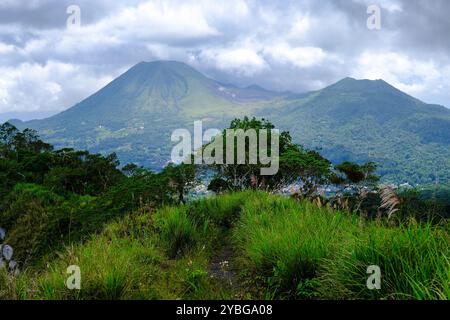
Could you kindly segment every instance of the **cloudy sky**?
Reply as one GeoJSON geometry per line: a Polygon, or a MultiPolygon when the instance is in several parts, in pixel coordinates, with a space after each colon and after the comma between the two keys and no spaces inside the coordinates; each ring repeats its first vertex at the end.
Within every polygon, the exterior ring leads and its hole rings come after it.
{"type": "Polygon", "coordinates": [[[242,85],[257,84],[273,90],[301,92],[321,88],[347,76],[358,78],[384,79],[400,89],[427,102],[450,106],[450,0],[299,0],[293,1],[257,0],[204,0],[155,1],[147,0],[0,0],[0,120],[15,117],[26,119],[54,114],[71,106],[93,93],[138,62],[165,59],[184,61],[209,76],[221,81],[242,85]],[[381,30],[369,30],[367,26],[367,7],[376,3],[381,9],[381,30]],[[67,27],[67,21],[71,14],[66,11],[71,4],[80,7],[80,26],[67,27]]]}

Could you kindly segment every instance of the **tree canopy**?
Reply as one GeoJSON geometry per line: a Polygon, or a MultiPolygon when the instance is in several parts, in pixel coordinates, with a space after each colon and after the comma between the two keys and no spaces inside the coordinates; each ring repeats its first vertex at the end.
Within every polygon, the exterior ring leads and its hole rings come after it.
{"type": "MultiPolygon", "coordinates": [[[[272,130],[276,127],[266,119],[246,118],[236,119],[231,122],[229,130],[241,130],[245,140],[245,163],[237,163],[237,154],[243,150],[239,150],[238,137],[227,135],[226,129],[216,138],[224,141],[223,152],[224,158],[226,154],[226,145],[227,139],[234,139],[234,163],[227,163],[226,158],[220,163],[215,162],[208,166],[215,171],[215,176],[209,186],[209,190],[222,191],[226,188],[233,190],[240,190],[248,188],[270,190],[279,190],[293,183],[300,183],[305,188],[305,192],[313,192],[317,185],[326,181],[331,174],[331,163],[316,151],[308,150],[293,143],[288,131],[276,132],[272,130]],[[270,165],[260,160],[263,152],[272,156],[272,161],[278,162],[278,171],[272,175],[263,175],[260,170],[270,165]],[[267,142],[265,145],[260,139],[260,131],[267,131],[267,142]],[[257,143],[257,149],[251,149],[251,139],[255,139],[257,143]],[[276,137],[279,141],[277,146],[271,143],[276,137]],[[274,153],[274,146],[278,147],[278,152],[274,153]],[[258,161],[252,162],[252,157],[258,161]],[[255,134],[250,134],[251,129],[255,134]]],[[[205,146],[203,150],[214,144],[215,140],[205,146]]]]}

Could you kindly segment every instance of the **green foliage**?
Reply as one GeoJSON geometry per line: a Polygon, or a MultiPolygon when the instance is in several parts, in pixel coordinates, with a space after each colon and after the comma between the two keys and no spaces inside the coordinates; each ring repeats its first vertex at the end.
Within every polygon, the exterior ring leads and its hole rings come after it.
{"type": "Polygon", "coordinates": [[[118,184],[112,187],[99,198],[99,205],[101,210],[106,214],[109,212],[119,212],[124,213],[136,210],[143,206],[158,206],[172,203],[174,198],[177,194],[168,187],[169,181],[168,177],[162,174],[157,174],[143,170],[123,180],[118,184]]]}
{"type": "Polygon", "coordinates": [[[373,185],[379,181],[379,177],[373,174],[375,173],[377,167],[375,163],[371,162],[366,163],[361,165],[347,161],[342,163],[335,166],[338,174],[336,178],[340,183],[344,183],[348,185],[352,185],[367,184],[373,185]]]}
{"type": "Polygon", "coordinates": [[[330,169],[331,165],[331,162],[321,156],[318,152],[310,150],[306,150],[299,146],[295,145],[290,145],[280,156],[280,169],[276,179],[282,180],[282,185],[286,186],[293,183],[302,183],[302,189],[301,191],[303,195],[309,196],[315,193],[318,185],[328,183],[332,173],[330,169]]]}
{"type": "Polygon", "coordinates": [[[449,258],[450,248],[448,229],[433,227],[428,224],[402,226],[398,228],[384,228],[371,224],[358,234],[358,238],[349,243],[347,251],[341,250],[334,258],[323,265],[323,280],[325,285],[322,289],[322,293],[329,298],[389,299],[439,299],[446,300],[450,298],[449,272],[450,262],[449,258]],[[382,279],[381,290],[367,290],[364,283],[368,276],[365,269],[370,265],[378,265],[381,269],[382,279]],[[333,291],[326,289],[332,287],[333,291]]]}
{"type": "Polygon", "coordinates": [[[21,128],[32,128],[38,130],[40,135],[59,148],[68,147],[106,154],[115,152],[123,163],[138,163],[154,170],[162,169],[170,158],[171,145],[170,134],[176,128],[191,128],[194,120],[204,119],[204,128],[225,128],[233,118],[247,115],[268,118],[283,131],[289,131],[294,142],[312,150],[320,150],[321,154],[335,164],[347,161],[360,163],[375,162],[379,165],[378,172],[385,183],[402,183],[419,184],[450,181],[450,111],[444,107],[426,104],[394,88],[383,81],[358,80],[347,78],[324,89],[299,95],[279,94],[265,90],[227,86],[206,77],[184,64],[175,62],[139,63],[112,83],[67,111],[46,119],[14,124],[21,128]]]}
{"type": "Polygon", "coordinates": [[[26,270],[14,279],[4,279],[9,289],[4,292],[5,298],[60,299],[174,299],[180,297],[199,299],[231,298],[225,290],[217,287],[217,283],[211,281],[207,271],[209,260],[213,250],[217,244],[216,238],[219,233],[218,227],[226,216],[238,213],[237,208],[249,194],[235,194],[211,201],[202,200],[185,206],[175,207],[167,207],[154,211],[143,210],[126,216],[115,222],[109,223],[101,234],[93,236],[90,240],[82,244],[67,246],[62,255],[43,270],[26,270]],[[67,275],[65,271],[68,265],[78,265],[82,271],[82,291],[73,291],[66,289],[64,285],[67,275]],[[206,219],[198,229],[195,225],[202,219],[206,219]],[[27,283],[26,287],[21,287],[20,283],[27,283]]]}
{"type": "Polygon", "coordinates": [[[3,197],[9,193],[16,183],[22,182],[43,184],[51,190],[63,195],[74,193],[85,195],[98,195],[117,183],[123,178],[123,174],[115,168],[119,165],[116,155],[112,154],[105,157],[84,151],[75,151],[71,149],[65,149],[54,151],[52,146],[40,140],[34,131],[27,129],[20,131],[8,122],[0,126],[0,173],[2,180],[0,187],[0,197],[3,197]]]}
{"type": "Polygon", "coordinates": [[[416,189],[408,189],[406,190],[401,190],[398,195],[399,201],[399,205],[398,207],[399,211],[397,215],[397,218],[404,221],[409,218],[413,218],[419,221],[426,221],[434,223],[438,223],[444,219],[450,217],[450,212],[446,206],[445,202],[440,201],[432,197],[427,199],[427,194],[416,189]]]}
{"type": "Polygon", "coordinates": [[[246,192],[232,193],[228,193],[218,197],[214,197],[207,200],[195,201],[189,204],[186,210],[193,221],[198,225],[209,225],[216,226],[220,228],[230,228],[237,219],[241,211],[241,206],[254,194],[250,191],[244,191],[246,192]]]}
{"type": "Polygon", "coordinates": [[[226,191],[231,190],[231,187],[228,182],[224,179],[217,177],[216,177],[212,179],[208,185],[208,190],[211,191],[212,191],[218,194],[222,193],[226,191]]]}
{"type": "Polygon", "coordinates": [[[32,128],[38,130],[39,134],[58,148],[69,147],[104,154],[116,153],[122,163],[136,163],[156,171],[164,167],[170,158],[170,153],[173,145],[170,140],[170,133],[179,128],[191,128],[194,120],[203,119],[205,128],[221,128],[234,117],[245,115],[261,106],[269,98],[280,95],[261,89],[242,89],[222,84],[206,77],[185,64],[172,61],[159,61],[161,62],[139,63],[103,89],[66,111],[51,118],[23,123],[19,122],[13,124],[21,128],[32,128]]]}
{"type": "Polygon", "coordinates": [[[157,225],[160,229],[162,241],[167,245],[169,257],[174,258],[185,250],[190,249],[194,247],[199,236],[197,227],[191,220],[183,209],[184,208],[169,208],[161,211],[157,217],[157,225]]]}
{"type": "Polygon", "coordinates": [[[300,299],[450,299],[449,278],[450,230],[447,223],[437,226],[413,222],[407,225],[390,226],[382,220],[370,221],[357,216],[318,207],[309,202],[300,202],[287,198],[249,191],[242,193],[233,193],[180,206],[140,211],[108,224],[102,233],[84,243],[67,247],[59,258],[54,260],[44,269],[27,269],[15,278],[0,276],[0,295],[5,298],[52,299],[217,299],[243,297],[255,299],[291,298],[300,299]],[[231,232],[234,251],[233,263],[239,267],[238,281],[244,285],[232,289],[209,276],[208,266],[218,245],[231,232]],[[66,267],[73,264],[79,265],[82,271],[82,289],[73,291],[65,289],[66,267]],[[381,291],[367,290],[367,268],[370,264],[380,266],[382,274],[381,291]]]}
{"type": "Polygon", "coordinates": [[[164,172],[156,174],[141,168],[128,166],[128,177],[116,168],[119,164],[117,157],[113,154],[105,157],[71,149],[54,150],[51,146],[43,142],[30,130],[20,131],[8,123],[0,126],[0,149],[2,153],[0,159],[0,175],[3,179],[0,184],[0,225],[8,230],[7,242],[14,246],[17,259],[22,265],[39,262],[49,255],[53,255],[65,245],[84,240],[103,229],[104,224],[114,219],[119,218],[132,211],[147,208],[153,208],[183,200],[185,194],[194,181],[195,172],[192,166],[169,166],[164,172]]]}
{"type": "MultiPolygon", "coordinates": [[[[5,208],[0,213],[0,219],[4,227],[8,230],[7,240],[14,248],[16,257],[20,265],[25,265],[61,248],[64,243],[79,239],[84,235],[84,227],[100,220],[100,216],[85,216],[81,214],[91,206],[91,198],[86,196],[73,196],[67,200],[42,186],[31,184],[17,184],[5,200],[5,208]]],[[[100,229],[102,224],[97,224],[95,228],[100,229]]]]}
{"type": "Polygon", "coordinates": [[[11,276],[6,268],[1,268],[0,271],[0,300],[7,300],[16,299],[18,298],[17,293],[18,290],[17,286],[17,282],[15,278],[11,276]]]}
{"type": "MultiPolygon", "coordinates": [[[[448,221],[442,219],[447,203],[435,199],[446,196],[434,190],[431,197],[412,191],[400,192],[397,224],[378,215],[373,219],[332,209],[324,198],[316,198],[314,203],[275,196],[262,192],[246,191],[185,203],[185,195],[195,183],[195,167],[188,165],[170,165],[158,174],[135,165],[125,166],[121,173],[115,154],[105,157],[71,149],[53,150],[52,146],[42,142],[32,130],[19,131],[10,124],[3,124],[0,129],[0,220],[7,233],[6,242],[13,246],[22,273],[15,278],[0,272],[0,297],[19,299],[208,299],[245,297],[258,298],[441,299],[450,299],[449,266],[450,242],[448,221]],[[211,260],[230,237],[233,250],[232,263],[240,268],[236,278],[245,286],[234,288],[208,276],[211,260]],[[65,288],[66,268],[73,263],[83,269],[82,291],[70,291],[65,288]],[[365,287],[367,265],[380,265],[383,277],[381,292],[370,291],[365,287]]],[[[250,176],[242,172],[242,187],[273,190],[286,183],[299,180],[303,182],[305,195],[312,194],[318,185],[333,177],[329,162],[318,153],[293,144],[288,133],[283,131],[281,138],[280,172],[272,177],[257,176],[255,170],[250,176]]],[[[335,176],[346,186],[360,191],[377,182],[374,163],[358,164],[345,162],[336,167],[335,176]]],[[[347,209],[355,212],[379,202],[378,194],[372,193],[363,197],[358,192],[347,209]]],[[[219,168],[220,174],[209,187],[218,191],[237,189],[226,169],[219,168]]],[[[274,127],[269,121],[245,118],[233,121],[232,127],[266,129],[274,127]]]]}
{"type": "Polygon", "coordinates": [[[183,163],[179,165],[170,164],[166,166],[163,170],[161,174],[169,179],[169,187],[175,191],[178,195],[178,199],[180,203],[185,203],[185,199],[184,195],[186,194],[188,190],[194,186],[196,182],[196,176],[195,166],[192,164],[185,164],[183,163]]]}
{"type": "MultiPolygon", "coordinates": [[[[216,160],[210,166],[216,173],[216,179],[224,179],[232,190],[241,190],[249,188],[268,188],[268,177],[261,176],[260,172],[262,167],[269,167],[261,162],[261,155],[263,148],[267,155],[273,154],[270,143],[273,134],[270,130],[275,128],[270,122],[264,119],[258,120],[255,118],[249,119],[247,116],[242,119],[236,119],[232,120],[229,128],[234,134],[228,136],[225,130],[209,144],[203,146],[204,153],[203,158],[207,157],[204,151],[215,145],[215,141],[223,141],[223,144],[216,147],[223,147],[221,159],[216,159],[216,154],[220,151],[214,150],[212,157],[216,160]],[[261,144],[259,133],[263,130],[267,135],[267,142],[268,146],[261,144]],[[227,159],[227,145],[233,145],[233,159],[227,159]],[[258,148],[255,150],[250,150],[250,143],[256,144],[258,148]],[[245,135],[251,130],[253,138],[245,135]],[[238,158],[242,158],[244,163],[238,163],[238,158]],[[243,149],[239,150],[239,144],[242,144],[243,149]]],[[[290,141],[290,137],[286,131],[279,135],[280,143],[280,149],[286,148],[290,141]]]]}
{"type": "Polygon", "coordinates": [[[432,227],[428,224],[414,224],[389,227],[379,221],[368,221],[341,213],[319,208],[306,202],[296,203],[291,200],[267,196],[262,196],[256,200],[250,201],[244,207],[240,223],[234,232],[243,268],[247,271],[247,275],[260,280],[255,283],[262,295],[258,297],[298,298],[319,297],[337,299],[364,299],[368,298],[387,299],[450,299],[449,283],[450,276],[448,272],[450,265],[448,258],[450,251],[450,242],[448,224],[432,227]],[[379,265],[382,272],[382,290],[373,292],[366,287],[367,275],[366,270],[369,265],[379,265]],[[266,286],[270,287],[268,291],[263,290],[266,286]]]}
{"type": "Polygon", "coordinates": [[[377,172],[382,178],[382,182],[399,184],[407,182],[413,185],[417,184],[434,183],[438,179],[442,182],[450,181],[450,138],[448,131],[450,124],[450,111],[442,106],[428,105],[396,89],[383,81],[358,80],[347,78],[333,85],[286,102],[284,108],[269,108],[260,111],[258,115],[269,118],[279,127],[290,132],[294,142],[301,144],[310,149],[319,150],[322,155],[336,164],[348,161],[360,163],[373,162],[379,164],[377,172]]]}
{"type": "Polygon", "coordinates": [[[12,228],[27,211],[33,211],[33,209],[28,209],[39,206],[41,208],[54,206],[63,201],[63,197],[56,194],[41,186],[33,184],[22,184],[20,183],[15,186],[5,199],[4,203],[8,204],[3,209],[1,214],[3,226],[8,229],[12,228]]]}
{"type": "MultiPolygon", "coordinates": [[[[226,155],[227,141],[229,138],[225,129],[220,136],[223,143],[223,156],[222,163],[216,162],[209,166],[217,173],[209,187],[210,190],[224,191],[227,188],[233,190],[253,189],[274,190],[279,190],[293,183],[301,183],[305,189],[305,193],[311,193],[315,191],[318,184],[326,182],[331,173],[330,169],[331,163],[315,151],[306,150],[300,146],[293,144],[289,132],[282,132],[278,134],[279,144],[279,155],[275,159],[271,141],[276,133],[270,132],[275,126],[267,120],[245,117],[242,119],[234,119],[231,123],[229,129],[234,130],[252,130],[257,134],[255,136],[258,147],[254,155],[250,154],[250,138],[245,138],[245,146],[243,151],[245,152],[245,163],[237,163],[238,153],[243,150],[238,150],[238,137],[232,136],[234,148],[234,160],[233,164],[227,163],[226,155]],[[278,161],[279,165],[279,169],[274,175],[262,175],[261,169],[269,166],[261,162],[261,155],[263,151],[269,154],[273,157],[272,161],[278,161]],[[259,131],[267,131],[267,146],[261,144],[259,131]],[[256,159],[256,163],[252,163],[251,158],[253,155],[256,159]]],[[[204,150],[215,143],[214,141],[204,146],[204,150]]]]}
{"type": "Polygon", "coordinates": [[[321,261],[332,256],[342,243],[343,238],[342,233],[351,226],[341,213],[332,214],[306,202],[298,204],[289,199],[266,197],[262,196],[253,202],[247,203],[243,211],[239,226],[234,232],[234,236],[242,255],[242,264],[252,273],[248,275],[259,274],[264,275],[264,281],[260,285],[268,285],[270,289],[270,294],[274,294],[278,297],[290,298],[295,297],[305,281],[310,282],[319,276],[318,271],[321,261]]]}

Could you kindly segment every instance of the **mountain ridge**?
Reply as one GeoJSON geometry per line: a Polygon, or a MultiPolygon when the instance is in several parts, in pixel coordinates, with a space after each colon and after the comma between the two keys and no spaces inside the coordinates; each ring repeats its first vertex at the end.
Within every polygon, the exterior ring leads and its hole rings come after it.
{"type": "Polygon", "coordinates": [[[172,144],[169,137],[173,130],[179,128],[192,129],[193,120],[204,120],[204,128],[225,128],[232,118],[246,116],[257,116],[267,118],[283,130],[289,130],[295,141],[310,148],[322,150],[325,155],[335,162],[346,160],[363,161],[373,160],[380,163],[380,173],[384,175],[387,181],[400,182],[409,179],[414,182],[430,183],[438,178],[442,181],[450,181],[450,110],[442,106],[427,104],[399,90],[382,80],[358,80],[348,77],[320,90],[299,94],[274,92],[255,85],[242,88],[221,83],[204,75],[186,64],[174,61],[140,62],[98,91],[69,109],[47,119],[12,123],[20,128],[29,127],[37,130],[45,139],[59,147],[74,147],[102,153],[116,152],[123,163],[130,162],[146,165],[153,169],[161,168],[168,161],[172,144]]]}

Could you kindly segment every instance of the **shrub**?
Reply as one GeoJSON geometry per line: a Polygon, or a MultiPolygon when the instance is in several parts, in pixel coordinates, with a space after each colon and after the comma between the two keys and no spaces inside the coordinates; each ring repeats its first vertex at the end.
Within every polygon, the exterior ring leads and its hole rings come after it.
{"type": "Polygon", "coordinates": [[[156,217],[156,222],[159,229],[161,238],[165,245],[168,253],[171,258],[174,258],[185,250],[194,247],[197,242],[198,236],[197,226],[189,219],[184,207],[175,208],[169,207],[159,211],[156,217]]]}

